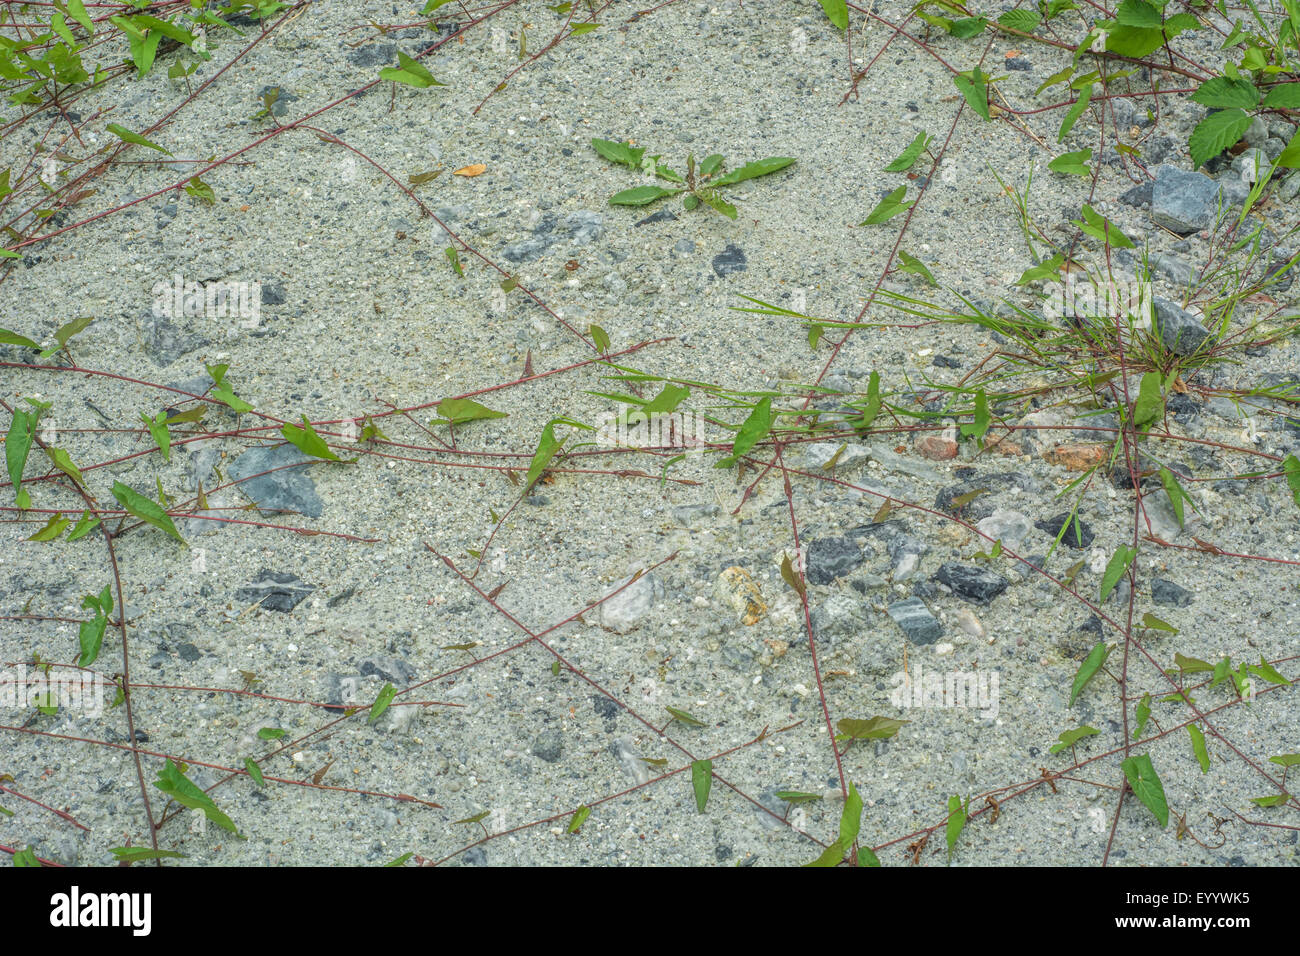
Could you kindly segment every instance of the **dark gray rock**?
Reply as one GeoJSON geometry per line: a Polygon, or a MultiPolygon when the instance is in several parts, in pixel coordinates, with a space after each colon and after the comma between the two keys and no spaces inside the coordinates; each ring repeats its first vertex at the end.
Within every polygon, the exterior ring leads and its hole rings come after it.
{"type": "Polygon", "coordinates": [[[1157,296],[1154,300],[1155,321],[1162,341],[1167,349],[1175,354],[1183,356],[1191,355],[1198,351],[1211,336],[1196,316],[1182,309],[1170,301],[1157,296]]]}
{"type": "Polygon", "coordinates": [[[617,717],[620,709],[617,703],[612,699],[600,694],[592,695],[593,708],[596,714],[605,719],[613,719],[617,717]]]}
{"type": "Polygon", "coordinates": [[[919,597],[911,597],[890,605],[887,612],[913,644],[926,645],[934,643],[943,633],[942,626],[919,597]]]}
{"type": "Polygon", "coordinates": [[[377,43],[358,47],[348,53],[347,60],[353,65],[365,68],[370,68],[380,66],[397,66],[396,45],[392,43],[377,43]]]}
{"type": "Polygon", "coordinates": [[[409,685],[415,678],[416,672],[413,666],[401,658],[371,655],[362,659],[359,664],[358,673],[363,677],[376,677],[386,682],[399,687],[409,685]]]}
{"type": "Polygon", "coordinates": [[[273,572],[263,568],[256,579],[236,592],[235,596],[236,600],[260,604],[265,609],[287,613],[292,610],[315,590],[314,586],[305,583],[294,574],[273,572]]]}
{"type": "Polygon", "coordinates": [[[844,537],[818,538],[808,547],[806,572],[809,583],[820,585],[830,584],[837,578],[847,574],[862,564],[864,557],[860,548],[852,541],[844,537]]]}
{"type": "Polygon", "coordinates": [[[1153,577],[1151,581],[1151,589],[1152,599],[1154,603],[1161,606],[1180,607],[1187,607],[1192,603],[1193,597],[1192,593],[1174,583],[1164,579],[1153,577]]]}
{"type": "Polygon", "coordinates": [[[539,758],[549,763],[553,763],[559,760],[562,755],[564,747],[562,734],[557,730],[545,730],[537,737],[532,747],[532,753],[539,758]]]}
{"type": "Polygon", "coordinates": [[[259,302],[263,305],[281,305],[285,303],[285,289],[282,282],[275,280],[262,280],[260,287],[261,297],[259,302]]]}
{"type": "MultiPolygon", "coordinates": [[[[155,315],[150,311],[142,318],[143,342],[146,353],[158,366],[163,367],[171,364],[183,355],[209,344],[209,340],[195,328],[185,328],[166,315],[155,315]]],[[[181,322],[201,322],[203,319],[182,319],[181,322]]]]}
{"type": "Polygon", "coordinates": [[[597,212],[586,210],[579,210],[566,216],[562,224],[562,229],[569,234],[574,243],[581,244],[587,244],[599,239],[603,232],[603,216],[597,212]]]}
{"type": "Polygon", "coordinates": [[[1006,590],[1009,584],[1007,579],[987,569],[954,563],[946,563],[940,567],[933,578],[950,588],[957,596],[975,603],[986,604],[1006,590]]]}
{"type": "Polygon", "coordinates": [[[536,234],[528,238],[505,246],[502,250],[502,256],[509,261],[516,263],[521,263],[540,257],[552,243],[553,238],[545,234],[536,234]]]}
{"type": "Polygon", "coordinates": [[[1065,531],[1061,538],[1061,542],[1073,548],[1081,550],[1090,547],[1094,539],[1094,534],[1083,519],[1076,514],[1072,520],[1070,512],[1064,512],[1048,519],[1035,522],[1035,527],[1043,531],[1054,538],[1061,533],[1062,528],[1065,527],[1065,531]]]}
{"type": "Polygon", "coordinates": [[[274,446],[264,446],[248,450],[231,464],[225,473],[261,510],[295,512],[312,517],[320,517],[323,512],[323,505],[305,465],[319,461],[306,455],[294,446],[285,443],[274,446]]]}
{"type": "Polygon", "coordinates": [[[1198,172],[1189,172],[1170,165],[1161,165],[1152,188],[1151,217],[1155,223],[1179,234],[1187,234],[1210,228],[1214,223],[1221,210],[1231,204],[1222,184],[1198,172]]]}
{"type": "Polygon", "coordinates": [[[742,249],[729,242],[723,251],[712,259],[712,269],[718,277],[724,277],[730,274],[747,270],[747,259],[742,249]]]}
{"type": "Polygon", "coordinates": [[[679,217],[669,208],[665,208],[635,223],[636,227],[662,222],[675,221],[679,217]]]}
{"type": "Polygon", "coordinates": [[[1120,202],[1133,207],[1140,208],[1145,205],[1151,205],[1153,188],[1152,183],[1144,183],[1126,190],[1119,198],[1120,202]]]}

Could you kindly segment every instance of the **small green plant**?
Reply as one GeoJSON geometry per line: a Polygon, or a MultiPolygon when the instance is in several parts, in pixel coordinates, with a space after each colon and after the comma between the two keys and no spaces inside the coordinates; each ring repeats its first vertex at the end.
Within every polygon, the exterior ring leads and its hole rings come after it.
{"type": "Polygon", "coordinates": [[[645,156],[646,147],[633,147],[630,142],[617,142],[593,138],[591,147],[605,159],[677,184],[675,188],[649,184],[621,191],[611,196],[609,202],[614,205],[645,206],[663,198],[683,194],[683,207],[691,211],[704,203],[734,221],[738,215],[736,207],[724,199],[718,189],[771,174],[792,165],[796,160],[789,157],[771,157],[751,162],[725,173],[725,158],[720,154],[710,154],[697,165],[694,155],[688,156],[685,177],[659,162],[660,155],[645,156]]]}

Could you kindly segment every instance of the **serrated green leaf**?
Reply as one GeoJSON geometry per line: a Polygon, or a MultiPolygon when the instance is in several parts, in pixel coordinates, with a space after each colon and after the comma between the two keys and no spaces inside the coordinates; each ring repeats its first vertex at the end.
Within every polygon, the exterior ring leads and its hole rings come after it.
{"type": "Polygon", "coordinates": [[[1194,167],[1199,167],[1239,141],[1249,127],[1252,121],[1251,115],[1239,108],[1232,108],[1211,114],[1201,121],[1193,131],[1188,141],[1188,145],[1194,167]]]}
{"type": "Polygon", "coordinates": [[[1294,81],[1274,86],[1266,93],[1260,105],[1264,107],[1273,108],[1300,109],[1300,81],[1294,81]]]}
{"type": "Polygon", "coordinates": [[[797,159],[789,157],[770,157],[750,162],[711,181],[712,186],[727,186],[774,173],[795,163],[797,159]]]}
{"type": "Polygon", "coordinates": [[[1021,9],[1007,11],[998,17],[998,23],[1005,27],[1025,33],[1031,32],[1041,23],[1041,17],[1037,12],[1021,9]]]}
{"type": "Polygon", "coordinates": [[[1259,104],[1259,92],[1249,80],[1242,78],[1230,78],[1218,75],[1203,83],[1190,98],[1195,102],[1208,107],[1220,109],[1235,107],[1250,109],[1259,104]]]}

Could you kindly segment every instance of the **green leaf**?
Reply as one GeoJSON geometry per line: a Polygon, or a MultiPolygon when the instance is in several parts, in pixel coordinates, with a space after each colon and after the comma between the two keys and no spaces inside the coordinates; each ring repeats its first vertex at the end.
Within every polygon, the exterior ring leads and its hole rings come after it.
{"type": "Polygon", "coordinates": [[[172,520],[158,504],[119,481],[115,481],[112,487],[112,494],[125,510],[149,524],[162,530],[184,545],[186,543],[173,524],[172,520]]]}
{"type": "Polygon", "coordinates": [[[207,819],[228,832],[238,835],[238,831],[231,819],[222,812],[208,795],[196,785],[168,758],[153,785],[183,806],[202,811],[207,819]]]}
{"type": "Polygon", "coordinates": [[[950,22],[947,26],[948,32],[953,36],[959,39],[968,39],[981,33],[988,22],[986,18],[981,16],[964,18],[950,22]]]}
{"type": "Polygon", "coordinates": [[[817,794],[798,791],[777,791],[775,795],[778,799],[788,803],[795,804],[807,802],[811,802],[823,799],[822,794],[817,794]]]}
{"type": "Polygon", "coordinates": [[[1099,734],[1098,730],[1088,725],[1084,725],[1077,728],[1058,734],[1058,743],[1052,746],[1049,752],[1053,754],[1059,753],[1073,746],[1080,740],[1090,736],[1099,734]]]}
{"type": "Polygon", "coordinates": [[[706,727],[705,723],[686,712],[672,707],[665,707],[673,719],[689,727],[706,727]]]}
{"type": "Polygon", "coordinates": [[[39,869],[42,865],[30,847],[29,847],[11,854],[14,868],[23,867],[34,867],[39,869]]]}
{"type": "Polygon", "coordinates": [[[577,809],[570,820],[567,830],[568,834],[574,834],[580,829],[590,815],[592,809],[584,804],[577,809]]]}
{"type": "Polygon", "coordinates": [[[381,79],[403,84],[418,88],[425,88],[445,85],[435,79],[431,73],[419,62],[401,51],[397,52],[400,68],[386,67],[379,72],[381,79]]]}
{"type": "Polygon", "coordinates": [[[720,169],[725,161],[725,157],[721,154],[715,153],[706,157],[700,164],[699,171],[702,176],[711,177],[720,169]]]}
{"type": "Polygon", "coordinates": [[[1219,109],[1235,107],[1250,109],[1259,104],[1259,92],[1249,80],[1242,78],[1230,78],[1223,76],[1216,76],[1202,84],[1190,98],[1195,102],[1208,107],[1219,109]]]}
{"type": "Polygon", "coordinates": [[[305,414],[302,414],[302,428],[287,423],[282,426],[280,430],[285,439],[306,454],[319,458],[334,461],[342,461],[318,435],[305,414]]]}
{"type": "Polygon", "coordinates": [[[1035,92],[1035,96],[1039,95],[1046,89],[1065,81],[1069,80],[1075,71],[1075,65],[1070,65],[1049,77],[1039,86],[1035,92]]]}
{"type": "Polygon", "coordinates": [[[1290,794],[1284,792],[1272,796],[1257,798],[1251,798],[1251,802],[1262,808],[1268,808],[1283,805],[1291,799],[1290,794]]]}
{"type": "Polygon", "coordinates": [[[1294,503],[1300,508],[1300,460],[1293,454],[1288,454],[1283,461],[1283,468],[1286,482],[1292,494],[1294,503]]]}
{"type": "Polygon", "coordinates": [[[1164,415],[1164,403],[1161,391],[1161,378],[1159,372],[1151,371],[1144,374],[1140,382],[1139,393],[1133,407],[1132,419],[1134,424],[1139,427],[1150,425],[1163,419],[1164,415]]]}
{"type": "Polygon", "coordinates": [[[16,345],[30,348],[39,349],[40,345],[28,338],[17,333],[4,329],[0,329],[0,344],[9,345],[16,345]]]}
{"type": "Polygon", "coordinates": [[[172,157],[172,153],[142,136],[114,123],[110,123],[106,126],[107,131],[114,134],[123,141],[131,144],[140,145],[172,157]]]}
{"type": "Polygon", "coordinates": [[[953,74],[953,81],[971,108],[986,121],[990,120],[987,83],[988,77],[981,72],[978,66],[968,73],[953,74]]]}
{"type": "MultiPolygon", "coordinates": [[[[29,412],[15,409],[5,443],[6,463],[10,479],[17,493],[21,491],[21,480],[39,416],[39,412],[29,412]]],[[[1300,504],[1300,496],[1296,500],[1300,504]]]]}
{"type": "Polygon", "coordinates": [[[1114,248],[1135,248],[1133,244],[1121,230],[1107,219],[1098,213],[1089,204],[1083,204],[1082,209],[1083,219],[1071,221],[1083,232],[1114,248]]]}
{"type": "Polygon", "coordinates": [[[257,732],[257,738],[264,740],[277,740],[282,738],[286,735],[286,731],[282,728],[262,727],[257,732]]]}
{"type": "Polygon", "coordinates": [[[1090,84],[1082,89],[1073,105],[1068,109],[1060,127],[1058,131],[1057,142],[1063,142],[1079,118],[1088,107],[1094,86],[1090,84]]]}
{"type": "Polygon", "coordinates": [[[582,23],[573,26],[570,36],[580,36],[594,31],[599,28],[600,24],[596,23],[582,23]]]}
{"type": "Polygon", "coordinates": [[[837,741],[852,740],[888,739],[896,736],[900,728],[911,721],[877,716],[866,719],[841,719],[835,725],[840,734],[835,738],[837,741]]]}
{"type": "Polygon", "coordinates": [[[472,421],[507,417],[509,413],[493,410],[470,399],[444,399],[436,405],[438,413],[443,417],[434,423],[457,425],[472,421]]]}
{"type": "Polygon", "coordinates": [[[157,849],[149,847],[134,847],[116,847],[111,849],[118,862],[132,863],[155,859],[176,858],[187,858],[186,854],[176,851],[157,849]]]}
{"type": "Polygon", "coordinates": [[[592,324],[589,328],[589,333],[598,350],[603,354],[608,354],[610,347],[610,340],[608,334],[598,325],[592,324]]]}
{"type": "Polygon", "coordinates": [[[88,510],[83,510],[82,514],[79,519],[76,525],[70,533],[68,537],[68,542],[73,542],[84,536],[100,525],[100,519],[91,515],[88,510]]]}
{"type": "Polygon", "coordinates": [[[609,204],[633,206],[644,206],[664,197],[676,195],[683,190],[677,189],[670,189],[653,185],[645,185],[618,192],[609,198],[609,204]]]}
{"type": "Polygon", "coordinates": [[[711,790],[712,778],[712,764],[710,760],[705,759],[692,762],[692,784],[699,814],[704,813],[711,790]]]}
{"type": "Polygon", "coordinates": [[[1204,734],[1198,726],[1194,723],[1187,726],[1191,740],[1193,751],[1201,767],[1203,774],[1208,772],[1210,760],[1204,734]]]}
{"type": "Polygon", "coordinates": [[[1016,285],[1023,285],[1036,281],[1060,281],[1059,275],[1061,267],[1064,263],[1064,255],[1058,253],[1023,272],[1016,285]]]}
{"type": "Polygon", "coordinates": [[[1211,114],[1200,122],[1189,137],[1188,144],[1194,167],[1199,167],[1239,141],[1249,127],[1252,121],[1251,115],[1238,108],[1232,108],[1211,114]]]}
{"type": "Polygon", "coordinates": [[[1300,765],[1300,753],[1290,753],[1270,756],[1269,760],[1284,767],[1287,767],[1300,765]]]}
{"type": "Polygon", "coordinates": [[[1300,81],[1280,84],[1272,87],[1264,97],[1260,105],[1271,108],[1300,109],[1300,81]]]}
{"type": "Polygon", "coordinates": [[[914,205],[915,200],[903,201],[903,198],[906,194],[906,186],[899,186],[880,201],[863,222],[858,226],[881,224],[885,222],[914,205]]]}
{"type": "Polygon", "coordinates": [[[1186,493],[1182,488],[1173,472],[1165,466],[1161,466],[1159,470],[1160,478],[1178,522],[1180,529],[1184,524],[1184,501],[1190,501],[1186,493]]]}
{"type": "Polygon", "coordinates": [[[732,466],[770,432],[773,419],[771,411],[771,396],[766,396],[760,400],[740,428],[732,446],[732,454],[715,464],[715,468],[728,468],[732,466]]]}
{"type": "Polygon", "coordinates": [[[1163,828],[1168,824],[1169,811],[1163,787],[1148,755],[1143,754],[1130,757],[1122,761],[1122,767],[1129,785],[1137,797],[1153,814],[1163,828]]]}
{"type": "Polygon", "coordinates": [[[445,250],[445,254],[449,261],[455,273],[459,276],[464,277],[464,270],[459,258],[459,254],[456,248],[448,246],[445,250]]]}
{"type": "Polygon", "coordinates": [[[963,436],[981,439],[987,432],[991,423],[991,417],[988,407],[986,392],[981,388],[976,391],[975,398],[974,419],[973,423],[965,423],[960,425],[960,431],[963,436]]]}
{"type": "Polygon", "coordinates": [[[140,417],[157,445],[162,456],[166,462],[170,462],[170,433],[166,423],[166,411],[159,413],[157,417],[152,419],[145,413],[140,413],[140,417]]]}
{"type": "Polygon", "coordinates": [[[51,515],[45,526],[26,539],[30,541],[45,542],[55,540],[68,526],[72,522],[60,513],[51,515]]]}
{"type": "Polygon", "coordinates": [[[371,724],[379,719],[388,708],[398,691],[389,683],[385,683],[370,710],[368,720],[371,724]]]}
{"type": "Polygon", "coordinates": [[[246,771],[255,784],[258,788],[265,787],[265,780],[261,769],[257,762],[249,758],[245,758],[244,765],[246,771]]]}
{"type": "Polygon", "coordinates": [[[94,25],[85,8],[82,0],[68,0],[67,7],[69,15],[79,24],[85,29],[88,35],[94,35],[95,31],[94,25]]]}
{"type": "Polygon", "coordinates": [[[1116,12],[1116,21],[1123,26],[1141,28],[1160,29],[1162,22],[1162,14],[1158,8],[1145,0],[1123,0],[1116,12]]]}
{"type": "Polygon", "coordinates": [[[969,798],[964,807],[960,796],[954,795],[948,799],[948,808],[949,814],[945,831],[948,859],[951,860],[953,851],[967,820],[969,805],[969,798]]]}
{"type": "Polygon", "coordinates": [[[774,173],[791,165],[796,162],[796,158],[786,157],[770,157],[750,162],[713,180],[711,186],[725,186],[734,184],[774,173]]]}
{"type": "Polygon", "coordinates": [[[937,283],[929,268],[920,260],[911,255],[907,251],[900,249],[898,255],[903,264],[897,271],[910,273],[920,276],[932,287],[936,287],[937,283]]]}
{"type": "Polygon", "coordinates": [[[1163,631],[1176,634],[1178,633],[1178,629],[1157,617],[1149,612],[1145,612],[1141,621],[1144,628],[1163,631]]]}
{"type": "Polygon", "coordinates": [[[1140,739],[1151,714],[1151,700],[1149,692],[1138,702],[1136,709],[1136,726],[1133,737],[1134,740],[1140,739]]]}
{"type": "Polygon", "coordinates": [[[861,818],[863,810],[863,802],[853,783],[849,782],[848,791],[841,817],[838,841],[845,847],[851,847],[858,837],[860,830],[861,818]]]}
{"type": "Polygon", "coordinates": [[[926,132],[922,131],[911,142],[891,163],[883,169],[887,172],[905,172],[913,166],[928,146],[931,138],[926,132]]]}
{"type": "Polygon", "coordinates": [[[734,205],[726,201],[713,189],[705,189],[693,194],[706,203],[715,210],[734,221],[738,218],[738,213],[734,205]]]}
{"type": "Polygon", "coordinates": [[[1137,552],[1136,547],[1120,545],[1109,560],[1101,581],[1099,603],[1104,603],[1117,585],[1120,579],[1128,570],[1136,556],[1137,552]]]}
{"type": "Polygon", "coordinates": [[[1069,706],[1073,705],[1088,683],[1102,667],[1111,651],[1111,647],[1104,642],[1100,642],[1093,648],[1076,673],[1073,681],[1069,706]]]}
{"type": "Polygon", "coordinates": [[[1061,154],[1049,162],[1049,169],[1058,173],[1069,175],[1090,176],[1092,171],[1087,162],[1092,156],[1091,147],[1078,151],[1061,154]]]}
{"type": "Polygon", "coordinates": [[[837,839],[827,847],[817,859],[803,866],[808,867],[833,867],[842,862],[847,852],[847,848],[837,839]]]}
{"type": "Polygon", "coordinates": [[[841,30],[847,30],[849,16],[846,0],[818,0],[827,17],[834,26],[841,30]]]}
{"type": "Polygon", "coordinates": [[[1005,27],[1025,33],[1033,31],[1041,21],[1040,15],[1036,12],[1028,10],[1009,10],[998,17],[998,23],[1005,27]]]}
{"type": "Polygon", "coordinates": [[[101,650],[107,623],[107,619],[104,613],[100,613],[90,620],[81,622],[79,629],[79,637],[80,655],[78,659],[78,667],[90,667],[98,657],[101,650]]]}
{"type": "Polygon", "coordinates": [[[1300,168],[1300,130],[1298,130],[1289,143],[1274,162],[1275,166],[1295,169],[1300,168]]]}
{"type": "Polygon", "coordinates": [[[1291,682],[1284,677],[1271,665],[1261,656],[1260,665],[1248,665],[1248,670],[1252,673],[1276,685],[1289,685],[1291,682]]]}
{"type": "Polygon", "coordinates": [[[591,139],[591,145],[600,155],[608,160],[625,165],[633,169],[640,170],[645,148],[633,148],[629,142],[617,142],[599,139],[591,139]]]}
{"type": "Polygon", "coordinates": [[[558,420],[553,420],[544,427],[538,446],[530,463],[526,478],[524,489],[525,495],[542,475],[553,458],[561,449],[566,439],[556,439],[554,433],[554,426],[558,420]]]}
{"type": "Polygon", "coordinates": [[[84,481],[79,470],[72,461],[67,451],[61,448],[47,445],[43,448],[46,454],[51,460],[53,464],[79,485],[84,485],[84,481]]]}

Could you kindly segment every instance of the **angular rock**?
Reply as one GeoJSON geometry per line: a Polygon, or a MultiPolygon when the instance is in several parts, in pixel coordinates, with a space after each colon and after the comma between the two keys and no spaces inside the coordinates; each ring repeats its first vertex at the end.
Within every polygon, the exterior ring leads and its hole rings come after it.
{"type": "Polygon", "coordinates": [[[601,604],[598,609],[598,622],[601,627],[622,634],[635,629],[650,612],[657,600],[663,596],[664,588],[654,574],[643,574],[640,578],[601,604]]]}
{"type": "Polygon", "coordinates": [[[889,615],[914,645],[926,645],[934,643],[943,634],[943,627],[920,598],[911,597],[888,606],[889,615]]]}
{"type": "Polygon", "coordinates": [[[1222,209],[1226,209],[1231,204],[1222,184],[1198,172],[1188,172],[1169,165],[1161,165],[1152,187],[1151,216],[1155,223],[1177,233],[1188,234],[1210,228],[1222,209]]]}
{"type": "Polygon", "coordinates": [[[996,541],[1001,540],[1005,546],[1014,550],[1028,535],[1033,526],[1028,517],[1014,510],[998,508],[988,517],[977,522],[977,529],[983,534],[996,541]]]}
{"type": "Polygon", "coordinates": [[[724,250],[712,259],[712,269],[718,277],[724,277],[730,274],[747,270],[747,259],[742,249],[734,244],[728,243],[724,250]]]}
{"type": "Polygon", "coordinates": [[[1061,533],[1062,528],[1065,527],[1065,531],[1061,538],[1061,542],[1073,548],[1081,550],[1090,547],[1095,536],[1084,520],[1076,514],[1073,518],[1069,512],[1064,512],[1048,519],[1035,522],[1035,527],[1041,530],[1054,538],[1061,533]]]}
{"type": "Polygon", "coordinates": [[[940,567],[933,578],[947,586],[959,597],[975,603],[986,604],[1005,591],[1009,584],[1007,579],[987,569],[954,563],[946,563],[940,567]]]}
{"type": "Polygon", "coordinates": [[[265,609],[287,613],[291,611],[315,590],[314,586],[307,584],[291,573],[277,573],[264,568],[252,582],[237,591],[235,595],[236,600],[258,604],[265,609]]]}
{"type": "Polygon", "coordinates": [[[1167,349],[1177,355],[1188,356],[1197,352],[1211,335],[1196,316],[1182,309],[1170,301],[1157,296],[1154,300],[1156,324],[1162,341],[1167,349]]]}
{"type": "Polygon", "coordinates": [[[239,489],[256,503],[260,510],[294,512],[311,517],[320,517],[323,512],[323,504],[305,465],[320,461],[305,454],[293,445],[285,444],[257,447],[246,452],[233,462],[226,471],[227,476],[236,483],[239,489]]]}
{"type": "Polygon", "coordinates": [[[1151,581],[1151,593],[1153,602],[1157,605],[1183,608],[1189,606],[1194,598],[1191,592],[1172,582],[1164,579],[1153,577],[1151,581]]]}
{"type": "Polygon", "coordinates": [[[142,319],[144,349],[149,356],[160,368],[169,365],[185,354],[207,345],[210,341],[196,330],[183,328],[166,315],[155,315],[150,311],[142,319]]]}
{"type": "Polygon", "coordinates": [[[563,753],[564,745],[563,736],[559,730],[551,729],[542,732],[533,743],[531,750],[533,755],[549,763],[553,763],[559,760],[563,753]]]}
{"type": "Polygon", "coordinates": [[[603,231],[603,217],[600,213],[586,210],[579,210],[566,216],[562,224],[562,228],[569,233],[574,242],[578,244],[587,244],[600,238],[603,231]]]}
{"type": "Polygon", "coordinates": [[[860,548],[852,541],[844,537],[819,538],[812,542],[808,549],[806,565],[806,574],[809,582],[818,585],[830,584],[837,578],[847,574],[862,564],[864,556],[860,548]]]}

